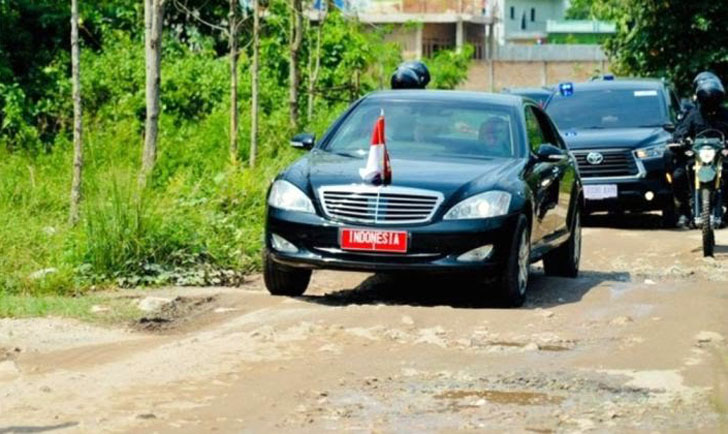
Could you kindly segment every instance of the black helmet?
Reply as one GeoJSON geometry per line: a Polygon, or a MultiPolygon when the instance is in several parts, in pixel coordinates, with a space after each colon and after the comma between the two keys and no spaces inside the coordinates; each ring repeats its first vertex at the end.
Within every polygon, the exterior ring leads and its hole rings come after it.
{"type": "Polygon", "coordinates": [[[411,61],[409,62],[405,62],[399,65],[392,76],[391,81],[391,85],[392,89],[424,89],[430,81],[430,75],[428,70],[424,63],[417,61],[411,61]]]}
{"type": "Polygon", "coordinates": [[[696,75],[696,76],[693,81],[693,88],[694,88],[696,93],[697,93],[697,89],[699,84],[703,81],[711,79],[720,81],[720,79],[713,73],[709,71],[703,71],[696,75]]]}
{"type": "Polygon", "coordinates": [[[724,88],[719,79],[705,79],[697,83],[696,94],[701,110],[713,111],[717,109],[723,101],[725,94],[724,88]]]}

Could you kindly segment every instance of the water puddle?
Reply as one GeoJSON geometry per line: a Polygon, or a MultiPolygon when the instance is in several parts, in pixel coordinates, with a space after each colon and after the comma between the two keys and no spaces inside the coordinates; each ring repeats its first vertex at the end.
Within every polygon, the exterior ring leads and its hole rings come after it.
{"type": "MultiPolygon", "coordinates": [[[[556,352],[567,351],[573,349],[572,347],[566,345],[552,344],[537,344],[539,351],[545,351],[556,352]]],[[[502,347],[513,348],[521,348],[526,347],[527,343],[506,341],[494,341],[492,342],[488,342],[488,346],[502,347]]]]}
{"type": "Polygon", "coordinates": [[[450,390],[434,396],[437,399],[462,400],[472,398],[484,399],[492,403],[499,404],[530,405],[558,405],[566,398],[559,396],[553,396],[543,393],[538,392],[518,391],[480,390],[450,390]]]}

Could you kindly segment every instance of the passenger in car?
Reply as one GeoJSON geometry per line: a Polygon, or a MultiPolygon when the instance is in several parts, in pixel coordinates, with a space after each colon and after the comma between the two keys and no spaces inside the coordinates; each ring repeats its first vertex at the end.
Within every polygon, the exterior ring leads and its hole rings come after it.
{"type": "Polygon", "coordinates": [[[493,116],[482,123],[479,129],[479,140],[486,144],[490,154],[494,156],[511,156],[511,144],[509,126],[508,122],[501,118],[493,116]]]}

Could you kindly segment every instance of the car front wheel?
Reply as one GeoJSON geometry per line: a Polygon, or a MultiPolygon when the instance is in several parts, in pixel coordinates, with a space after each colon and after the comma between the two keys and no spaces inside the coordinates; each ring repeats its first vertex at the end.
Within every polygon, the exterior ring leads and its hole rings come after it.
{"type": "Polygon", "coordinates": [[[309,284],[312,272],[306,269],[299,269],[276,263],[271,257],[270,252],[264,249],[263,256],[263,272],[265,285],[270,294],[284,296],[300,296],[305,292],[309,284]]]}
{"type": "Polygon", "coordinates": [[[523,305],[529,278],[531,248],[529,227],[525,216],[520,216],[511,243],[504,274],[501,276],[499,284],[499,298],[503,305],[510,307],[519,307],[523,305]]]}
{"type": "Polygon", "coordinates": [[[544,271],[546,275],[574,278],[578,276],[580,262],[582,238],[581,229],[581,218],[579,210],[576,210],[572,222],[571,234],[568,241],[552,251],[546,254],[543,259],[544,271]]]}

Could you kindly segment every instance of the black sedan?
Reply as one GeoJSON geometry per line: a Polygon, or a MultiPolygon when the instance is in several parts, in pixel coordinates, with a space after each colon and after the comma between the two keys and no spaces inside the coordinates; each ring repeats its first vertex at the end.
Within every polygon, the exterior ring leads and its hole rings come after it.
{"type": "Polygon", "coordinates": [[[312,150],[277,176],[269,190],[265,236],[264,277],[269,292],[276,295],[303,295],[310,281],[312,268],[378,272],[467,273],[482,282],[484,294],[490,291],[507,306],[519,306],[524,302],[531,263],[543,259],[546,274],[573,277],[578,273],[581,248],[580,204],[582,200],[582,187],[574,161],[549,116],[531,101],[517,96],[455,91],[401,90],[372,93],[353,104],[315,145],[313,135],[296,135],[291,145],[312,150]],[[362,169],[367,165],[372,129],[381,115],[387,121],[384,137],[391,160],[391,183],[375,184],[362,179],[362,169]]]}

